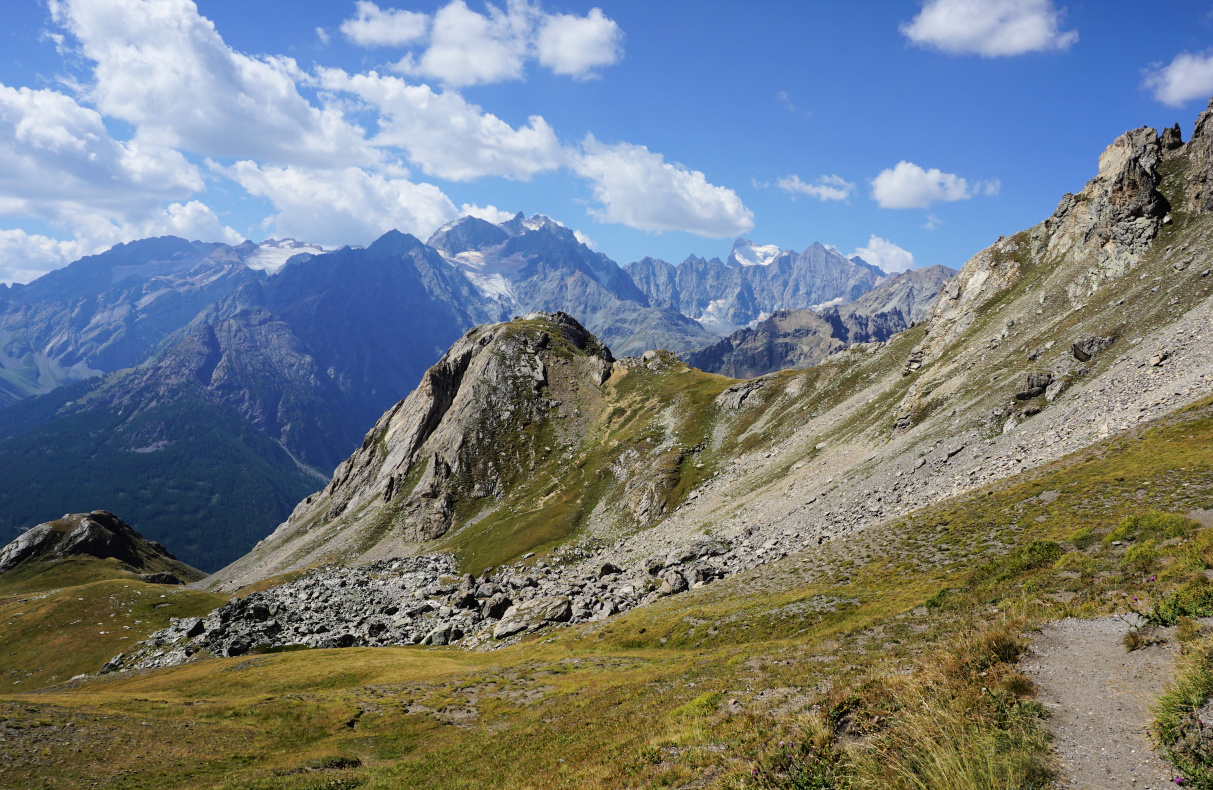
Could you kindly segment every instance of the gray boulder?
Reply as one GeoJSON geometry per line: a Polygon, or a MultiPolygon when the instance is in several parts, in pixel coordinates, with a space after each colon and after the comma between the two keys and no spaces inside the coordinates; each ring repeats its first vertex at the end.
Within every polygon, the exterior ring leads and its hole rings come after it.
{"type": "Polygon", "coordinates": [[[1044,394],[1049,385],[1053,382],[1053,374],[1047,370],[1024,373],[1019,382],[1015,396],[1018,400],[1027,400],[1044,394]]]}
{"type": "Polygon", "coordinates": [[[572,616],[572,610],[569,598],[565,596],[544,596],[510,606],[493,630],[493,638],[500,639],[525,631],[535,630],[550,622],[567,622],[572,616]]]}

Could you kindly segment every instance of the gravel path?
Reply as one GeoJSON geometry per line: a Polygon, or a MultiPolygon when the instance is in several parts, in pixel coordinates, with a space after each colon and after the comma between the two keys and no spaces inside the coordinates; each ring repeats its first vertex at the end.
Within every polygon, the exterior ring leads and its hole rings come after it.
{"type": "Polygon", "coordinates": [[[1128,626],[1114,617],[1091,620],[1066,619],[1046,626],[1034,641],[1031,655],[1025,661],[1023,670],[1038,686],[1040,700],[1052,713],[1048,723],[1061,770],[1057,787],[1078,790],[1175,788],[1170,768],[1152,749],[1146,733],[1150,720],[1150,708],[1173,673],[1178,649],[1173,643],[1154,645],[1127,654],[1121,640],[1128,626]]]}

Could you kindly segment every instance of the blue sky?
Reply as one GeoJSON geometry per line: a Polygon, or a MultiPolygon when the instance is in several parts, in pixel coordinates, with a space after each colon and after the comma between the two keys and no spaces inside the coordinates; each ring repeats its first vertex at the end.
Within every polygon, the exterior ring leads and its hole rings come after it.
{"type": "Polygon", "coordinates": [[[1062,193],[1082,188],[1104,147],[1128,127],[1182,123],[1185,140],[1213,89],[1213,4],[1172,2],[1164,13],[1143,13],[1140,3],[1033,0],[931,0],[927,2],[537,2],[314,2],[201,0],[10,0],[0,14],[0,279],[20,282],[119,241],[166,233],[226,242],[288,235],[327,245],[365,244],[392,226],[422,236],[459,214],[544,213],[583,233],[596,248],[622,264],[649,255],[680,262],[687,254],[724,257],[738,235],[796,250],[819,240],[893,269],[942,263],[958,268],[974,252],[1049,215],[1062,193]]]}

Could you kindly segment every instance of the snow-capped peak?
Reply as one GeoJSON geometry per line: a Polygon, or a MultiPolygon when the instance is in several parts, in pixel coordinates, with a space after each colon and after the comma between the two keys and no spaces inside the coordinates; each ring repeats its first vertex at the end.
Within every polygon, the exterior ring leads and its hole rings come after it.
{"type": "Polygon", "coordinates": [[[747,239],[738,239],[733,246],[730,257],[734,259],[738,265],[744,266],[769,265],[781,254],[782,250],[776,245],[757,245],[747,239]]]}
{"type": "Polygon", "coordinates": [[[275,274],[283,268],[291,257],[304,253],[319,254],[324,253],[324,248],[319,245],[298,241],[294,239],[268,239],[259,244],[249,253],[243,256],[243,262],[251,269],[264,271],[271,275],[275,274]]]}

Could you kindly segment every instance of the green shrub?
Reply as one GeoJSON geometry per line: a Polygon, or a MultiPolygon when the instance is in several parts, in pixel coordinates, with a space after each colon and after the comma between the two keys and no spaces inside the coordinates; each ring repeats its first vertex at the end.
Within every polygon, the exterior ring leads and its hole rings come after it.
{"type": "Polygon", "coordinates": [[[1197,618],[1213,616],[1213,586],[1205,576],[1198,575],[1171,593],[1155,601],[1151,611],[1145,616],[1149,625],[1162,626],[1176,625],[1181,617],[1197,618]]]}
{"type": "Polygon", "coordinates": [[[1130,569],[1140,574],[1148,573],[1151,568],[1158,560],[1159,554],[1156,547],[1156,542],[1151,539],[1130,548],[1125,554],[1124,563],[1130,569]]]}

